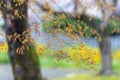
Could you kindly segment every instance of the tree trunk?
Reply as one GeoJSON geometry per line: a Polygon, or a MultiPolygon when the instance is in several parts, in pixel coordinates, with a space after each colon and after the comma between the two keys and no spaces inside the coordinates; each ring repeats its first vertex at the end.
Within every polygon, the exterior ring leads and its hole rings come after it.
{"type": "MultiPolygon", "coordinates": [[[[29,47],[29,50],[25,50],[23,55],[20,55],[16,54],[16,50],[22,46],[23,45],[17,38],[16,42],[13,37],[11,40],[6,40],[8,41],[9,51],[9,55],[11,63],[14,76],[14,80],[42,80],[41,74],[40,71],[39,63],[37,53],[36,55],[34,46],[29,44],[30,43],[24,44],[29,47]]],[[[23,4],[19,5],[21,6],[16,6],[16,2],[13,1],[15,0],[10,0],[10,1],[8,0],[11,5],[10,13],[9,11],[8,13],[6,8],[6,10],[3,10],[3,14],[5,22],[6,30],[6,36],[13,35],[15,34],[13,33],[17,33],[21,35],[21,38],[22,36],[23,38],[22,33],[28,29],[27,14],[27,0],[24,0],[23,4]],[[25,16],[21,18],[19,18],[17,14],[16,16],[14,13],[17,9],[20,14],[20,16],[23,15],[25,16]],[[8,15],[10,16],[7,16],[8,15]],[[10,22],[12,23],[9,23],[10,22]]]]}
{"type": "Polygon", "coordinates": [[[100,71],[100,75],[108,75],[112,74],[113,71],[112,66],[112,61],[111,48],[110,36],[106,35],[107,36],[103,35],[102,36],[101,35],[102,39],[100,43],[99,44],[101,52],[101,56],[102,66],[102,70],[100,71]]]}
{"type": "Polygon", "coordinates": [[[16,43],[15,44],[11,43],[9,43],[9,55],[11,63],[14,76],[14,80],[27,80],[25,79],[30,80],[42,80],[41,77],[39,64],[38,60],[38,56],[36,55],[35,50],[33,46],[29,46],[30,48],[31,49],[23,54],[25,55],[20,55],[16,54],[16,50],[18,47],[18,45],[15,45],[16,43]]]}

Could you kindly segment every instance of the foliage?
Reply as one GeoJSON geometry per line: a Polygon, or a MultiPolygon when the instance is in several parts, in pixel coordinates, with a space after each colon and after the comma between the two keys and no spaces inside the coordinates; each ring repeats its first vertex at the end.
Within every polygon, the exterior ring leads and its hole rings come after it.
{"type": "Polygon", "coordinates": [[[77,46],[73,48],[69,47],[63,47],[62,49],[58,50],[56,50],[56,51],[52,49],[52,50],[46,48],[46,50],[44,46],[38,46],[37,50],[36,50],[38,54],[46,56],[48,55],[48,57],[52,57],[56,60],[55,63],[59,62],[58,63],[64,60],[66,60],[66,62],[68,62],[73,61],[77,67],[81,67],[84,68],[98,70],[94,67],[97,66],[100,64],[100,53],[98,49],[93,49],[88,47],[84,45],[81,47],[82,46],[77,46]]]}
{"type": "Polygon", "coordinates": [[[24,54],[25,49],[26,50],[29,50],[29,46],[26,44],[33,45],[35,44],[35,41],[30,37],[31,35],[30,34],[30,30],[28,29],[23,32],[21,33],[23,34],[20,34],[16,32],[12,35],[7,35],[7,39],[11,42],[13,39],[13,41],[17,41],[23,45],[18,45],[21,47],[17,48],[16,53],[17,54],[24,54]]]}
{"type": "Polygon", "coordinates": [[[120,33],[120,24],[118,20],[117,19],[114,19],[110,20],[111,25],[110,23],[110,29],[109,30],[111,34],[118,33],[120,33]]]}
{"type": "MultiPolygon", "coordinates": [[[[71,28],[71,33],[76,33],[80,36],[90,37],[92,36],[96,37],[97,35],[93,33],[94,29],[89,25],[85,22],[82,20],[78,18],[80,17],[75,18],[67,17],[67,15],[63,14],[60,14],[56,15],[47,22],[49,24],[43,24],[44,28],[43,26],[43,30],[46,32],[51,32],[49,33],[54,32],[54,34],[57,32],[61,32],[63,31],[67,33],[66,30],[67,29],[71,28]]],[[[114,33],[119,33],[120,31],[119,27],[120,28],[119,24],[120,26],[119,20],[115,19],[112,19],[108,22],[110,23],[109,26],[109,33],[113,34],[114,33]]],[[[95,23],[100,24],[101,22],[102,21],[96,18],[93,18],[95,23]]]]}
{"type": "Polygon", "coordinates": [[[3,52],[7,51],[8,49],[8,47],[7,42],[4,42],[0,43],[0,51],[3,52]]]}
{"type": "Polygon", "coordinates": [[[114,59],[120,61],[120,50],[118,50],[114,52],[113,57],[114,59]]]}
{"type": "MultiPolygon", "coordinates": [[[[48,68],[53,67],[57,67],[61,68],[59,67],[70,68],[81,68],[85,69],[84,68],[92,70],[90,67],[91,66],[86,66],[85,63],[86,65],[89,61],[87,63],[87,59],[85,62],[78,63],[80,64],[77,63],[79,59],[80,58],[75,56],[77,55],[81,55],[81,53],[77,53],[76,55],[73,55],[77,52],[76,49],[72,49],[71,47],[67,47],[63,49],[63,52],[65,52],[71,56],[72,60],[70,60],[67,58],[60,58],[60,59],[59,61],[55,61],[57,60],[56,58],[58,57],[54,56],[53,55],[57,54],[53,52],[56,52],[52,50],[46,48],[44,49],[45,46],[43,45],[39,46],[38,46],[36,51],[39,53],[37,53],[39,57],[39,61],[41,65],[41,66],[45,68],[46,67],[48,68]],[[41,51],[41,49],[42,48],[45,50],[41,51]],[[39,50],[40,48],[40,52],[39,50]],[[48,53],[50,54],[47,54],[48,53]]],[[[95,49],[85,46],[88,48],[83,47],[83,49],[79,51],[78,49],[78,52],[82,51],[80,52],[83,52],[83,59],[84,59],[86,58],[86,54],[87,54],[87,56],[90,55],[91,59],[89,60],[96,60],[97,63],[100,64],[99,62],[100,60],[100,55],[99,57],[100,53],[98,48],[97,50],[95,47],[95,49]],[[88,54],[86,52],[88,51],[85,49],[91,50],[93,52],[92,55],[88,54]],[[94,50],[95,52],[97,55],[94,55],[94,50]]],[[[120,72],[120,67],[119,63],[120,65],[119,59],[120,59],[118,55],[120,55],[119,51],[120,53],[119,49],[118,51],[113,52],[113,67],[115,72],[120,72]]],[[[0,64],[5,64],[10,62],[8,57],[7,50],[3,51],[0,51],[0,64]]],[[[94,65],[92,66],[97,67],[98,71],[100,66],[101,65],[94,65]]]]}
{"type": "Polygon", "coordinates": [[[76,49],[68,47],[66,50],[68,54],[70,54],[71,59],[77,61],[84,61],[88,63],[94,64],[95,63],[100,63],[100,53],[99,49],[93,49],[89,47],[85,46],[84,46],[80,48],[78,46],[78,49],[76,49]]]}
{"type": "MultiPolygon", "coordinates": [[[[77,34],[79,36],[83,36],[88,37],[95,36],[97,40],[99,38],[100,38],[99,32],[98,34],[97,31],[96,31],[87,24],[85,24],[87,23],[83,21],[78,18],[74,18],[68,17],[64,14],[58,14],[60,15],[55,15],[52,19],[47,22],[47,24],[43,24],[43,30],[46,32],[56,34],[57,33],[61,33],[59,32],[64,33],[66,33],[64,34],[68,36],[73,39],[74,39],[75,34],[77,34]]],[[[96,19],[96,21],[99,25],[100,21],[96,19]]]]}

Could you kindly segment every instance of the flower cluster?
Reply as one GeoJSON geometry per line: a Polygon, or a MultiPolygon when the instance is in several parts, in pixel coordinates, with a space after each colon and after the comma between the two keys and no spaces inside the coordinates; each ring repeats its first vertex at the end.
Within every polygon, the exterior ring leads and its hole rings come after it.
{"type": "Polygon", "coordinates": [[[28,29],[21,34],[16,33],[16,32],[12,35],[7,35],[7,40],[10,42],[16,42],[20,44],[18,45],[23,45],[17,49],[16,52],[18,54],[23,54],[24,50],[26,49],[30,50],[29,49],[28,45],[35,45],[35,44],[34,40],[30,37],[30,31],[28,29]]]}

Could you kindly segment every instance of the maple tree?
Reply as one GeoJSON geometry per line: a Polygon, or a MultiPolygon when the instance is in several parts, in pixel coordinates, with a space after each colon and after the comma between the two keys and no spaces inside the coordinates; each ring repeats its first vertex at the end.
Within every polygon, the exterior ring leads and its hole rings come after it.
{"type": "MultiPolygon", "coordinates": [[[[109,4],[105,1],[96,1],[96,4],[100,7],[103,14],[103,15],[102,19],[97,18],[95,17],[91,17],[87,15],[84,14],[85,8],[79,1],[80,0],[73,0],[73,1],[75,5],[75,14],[73,14],[67,13],[61,10],[61,12],[58,12],[51,8],[49,2],[45,2],[45,4],[40,4],[40,3],[33,0],[32,1],[34,2],[29,2],[26,0],[13,0],[9,1],[1,0],[1,8],[4,20],[5,20],[6,31],[6,35],[9,47],[9,53],[11,60],[12,65],[16,80],[28,78],[28,80],[32,80],[32,78],[39,80],[39,66],[37,56],[34,49],[33,45],[37,44],[36,43],[30,36],[30,31],[33,31],[38,29],[40,24],[35,24],[33,28],[30,29],[28,26],[27,17],[27,8],[31,9],[34,14],[42,21],[43,26],[46,31],[47,32],[54,35],[57,41],[58,40],[60,44],[65,43],[72,47],[77,49],[78,50],[84,48],[89,50],[88,51],[90,54],[91,50],[87,48],[86,48],[83,42],[79,42],[79,36],[83,38],[85,37],[89,37],[94,36],[98,41],[100,45],[101,54],[102,58],[102,69],[101,74],[110,74],[113,72],[112,69],[112,61],[110,45],[110,39],[111,33],[115,33],[117,30],[119,33],[118,26],[112,21],[120,21],[119,18],[114,15],[116,3],[117,3],[116,0],[112,3],[114,4],[109,4]],[[76,40],[80,46],[80,47],[71,46],[71,45],[60,38],[56,35],[55,34],[60,33],[61,33],[69,37],[73,40],[76,40]],[[44,16],[42,16],[42,20],[36,13],[41,14],[41,10],[33,10],[29,4],[31,3],[36,4],[46,12],[44,16]],[[77,10],[81,5],[83,9],[84,9],[81,15],[77,11],[77,10]],[[110,30],[110,26],[112,25],[116,26],[111,32],[110,30]],[[17,73],[16,70],[20,70],[20,74],[17,73]],[[33,73],[34,76],[29,77],[33,73]],[[23,55],[24,56],[19,56],[19,54],[23,55]],[[26,61],[24,64],[24,60],[26,61]],[[33,66],[37,65],[36,66],[36,67],[33,66]],[[23,69],[24,68],[28,70],[23,69]],[[27,70],[28,71],[28,75],[27,72],[27,70]]],[[[69,58],[71,56],[64,54],[64,50],[59,50],[57,54],[56,53],[57,59],[56,57],[57,61],[59,61],[61,57],[67,57],[69,58]]],[[[88,64],[93,64],[96,62],[91,59],[89,61],[89,57],[82,57],[82,51],[78,51],[78,53],[81,53],[79,56],[81,57],[83,62],[88,62],[88,64]]],[[[48,49],[50,45],[48,42],[47,47],[48,49]]],[[[55,1],[51,0],[56,4],[57,5],[55,1]]],[[[45,50],[41,48],[40,48],[40,50],[45,50]]],[[[62,49],[63,45],[61,45],[62,49]]]]}
{"type": "Polygon", "coordinates": [[[36,54],[34,46],[33,47],[30,35],[29,28],[27,20],[27,11],[28,7],[27,6],[28,0],[0,0],[0,6],[1,6],[0,8],[2,12],[5,23],[6,34],[8,45],[8,50],[11,63],[13,71],[14,76],[14,80],[42,80],[41,73],[40,74],[40,69],[39,65],[38,58],[37,54],[36,54]],[[18,55],[18,53],[20,53],[23,55],[18,55]],[[22,53],[27,53],[25,54],[22,53]]]}
{"type": "MultiPolygon", "coordinates": [[[[45,15],[47,18],[48,24],[45,24],[46,28],[46,31],[51,33],[52,31],[50,30],[51,26],[55,27],[51,29],[55,29],[54,32],[56,34],[58,32],[64,33],[65,31],[65,35],[66,35],[73,39],[76,39],[76,36],[89,37],[92,35],[94,35],[97,40],[98,40],[100,49],[101,50],[102,64],[102,69],[100,73],[101,74],[106,74],[108,75],[113,73],[112,64],[111,48],[111,44],[110,39],[111,34],[115,33],[119,33],[120,27],[119,29],[119,24],[118,24],[120,20],[119,19],[119,10],[116,6],[118,2],[117,0],[110,2],[106,0],[99,0],[101,1],[95,0],[95,1],[93,0],[93,4],[94,3],[99,7],[97,8],[101,11],[102,17],[98,18],[94,16],[90,17],[90,16],[85,14],[86,8],[86,7],[90,7],[93,5],[87,4],[89,5],[82,4],[82,0],[73,0],[75,5],[74,12],[76,13],[71,14],[64,11],[60,8],[61,11],[56,11],[49,5],[53,3],[57,5],[59,7],[57,4],[57,0],[56,2],[52,0],[52,2],[52,3],[51,3],[46,1],[47,2],[43,3],[38,4],[37,2],[38,6],[40,7],[45,11],[51,15],[51,12],[55,18],[50,18],[47,13],[47,16],[45,15]],[[78,11],[79,8],[82,9],[84,10],[79,13],[78,11]],[[56,14],[58,16],[55,16],[56,14]],[[91,29],[88,28],[91,27],[91,29]],[[90,33],[89,31],[90,29],[90,33]],[[65,19],[66,18],[68,19],[65,19]],[[116,22],[118,23],[115,23],[116,22]]],[[[83,2],[85,2],[84,0],[83,2]]]]}

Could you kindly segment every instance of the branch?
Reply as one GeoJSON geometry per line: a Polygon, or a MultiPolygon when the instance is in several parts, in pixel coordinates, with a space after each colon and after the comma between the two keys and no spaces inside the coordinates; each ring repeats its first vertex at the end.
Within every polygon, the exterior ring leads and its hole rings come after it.
{"type": "MultiPolygon", "coordinates": [[[[96,19],[91,17],[91,18],[88,16],[83,14],[81,15],[80,16],[80,20],[84,21],[85,22],[89,25],[94,29],[98,30],[99,28],[96,26],[100,26],[98,25],[100,24],[95,21],[97,18],[96,19]]],[[[77,15],[72,16],[68,13],[62,12],[64,11],[60,12],[55,11],[54,14],[55,15],[62,14],[66,14],[68,18],[74,18],[78,19],[77,16],[77,15]]],[[[38,3],[40,2],[35,1],[36,5],[42,9],[42,10],[47,12],[48,10],[43,7],[45,5],[38,3]]],[[[75,1],[76,1],[77,0],[75,0],[75,1]]],[[[100,21],[100,20],[99,19],[99,21],[100,21]]]]}
{"type": "MultiPolygon", "coordinates": [[[[54,11],[54,15],[62,14],[66,14],[68,18],[76,18],[78,21],[78,19],[77,15],[80,16],[80,20],[86,22],[86,24],[87,24],[92,28],[99,32],[99,33],[103,32],[107,32],[108,29],[109,31],[109,27],[110,25],[109,20],[110,20],[114,13],[115,12],[111,10],[111,12],[104,17],[103,18],[102,20],[99,19],[93,16],[94,17],[87,16],[89,15],[84,14],[84,11],[83,14],[79,15],[81,14],[74,14],[76,15],[72,16],[68,13],[66,13],[63,11],[60,12],[54,11]],[[101,28],[104,28],[104,30],[101,30],[101,28]]],[[[43,7],[45,5],[38,3],[40,2],[35,1],[35,2],[39,8],[40,7],[43,11],[47,11],[45,12],[50,11],[48,10],[43,7]]],[[[76,11],[78,7],[76,6],[77,4],[77,0],[74,0],[75,5],[76,3],[75,7],[75,11],[76,11]]],[[[116,1],[118,0],[116,0],[114,3],[115,6],[117,3],[116,1]]],[[[104,12],[106,11],[104,10],[103,10],[104,12]]]]}

